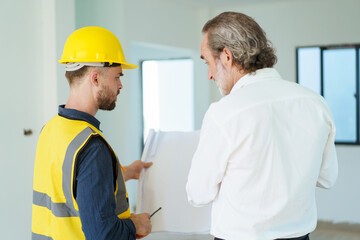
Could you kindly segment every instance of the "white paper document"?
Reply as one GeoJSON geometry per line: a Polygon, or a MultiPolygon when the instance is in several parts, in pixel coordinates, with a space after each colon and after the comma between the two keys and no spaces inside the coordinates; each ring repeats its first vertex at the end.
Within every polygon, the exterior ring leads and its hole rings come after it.
{"type": "Polygon", "coordinates": [[[191,161],[197,147],[200,133],[199,131],[191,132],[155,132],[151,130],[146,141],[142,157],[142,161],[147,162],[153,162],[152,166],[142,172],[139,180],[137,205],[136,212],[141,213],[146,212],[151,214],[160,207],[163,208],[151,217],[152,227],[153,232],[201,233],[208,233],[210,228],[211,206],[197,208],[190,205],[187,200],[186,185],[188,173],[191,165],[191,161]]]}

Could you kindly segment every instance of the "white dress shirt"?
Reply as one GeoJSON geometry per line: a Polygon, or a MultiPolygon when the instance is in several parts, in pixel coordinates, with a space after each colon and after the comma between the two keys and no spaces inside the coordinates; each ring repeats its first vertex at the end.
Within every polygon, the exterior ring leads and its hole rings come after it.
{"type": "Polygon", "coordinates": [[[204,118],[198,147],[193,158],[186,188],[189,202],[196,207],[212,203],[212,213],[211,234],[216,237],[228,240],[267,240],[279,238],[289,238],[303,236],[315,229],[317,220],[317,212],[315,198],[315,186],[329,188],[333,186],[337,177],[337,158],[334,144],[335,126],[331,113],[324,99],[314,92],[295,83],[283,80],[275,69],[265,68],[244,76],[234,86],[229,94],[210,106],[204,118]]]}

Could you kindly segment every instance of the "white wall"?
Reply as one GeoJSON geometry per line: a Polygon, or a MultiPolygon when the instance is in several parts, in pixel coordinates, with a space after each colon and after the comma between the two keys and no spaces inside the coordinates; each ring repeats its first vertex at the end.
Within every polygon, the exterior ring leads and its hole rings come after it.
{"type": "MultiPolygon", "coordinates": [[[[54,25],[55,33],[55,45],[52,47],[55,47],[55,58],[47,64],[55,64],[56,68],[56,75],[53,77],[56,78],[56,105],[51,108],[55,108],[55,112],[57,113],[59,104],[65,104],[69,95],[69,88],[68,83],[65,77],[65,66],[57,62],[61,57],[62,51],[65,44],[67,38],[75,29],[75,0],[63,0],[59,1],[55,0],[50,0],[55,2],[55,12],[53,17],[55,18],[55,27],[54,25]]],[[[44,0],[42,1],[48,1],[44,0]]]]}
{"type": "Polygon", "coordinates": [[[31,219],[32,187],[32,173],[37,137],[40,130],[43,116],[43,91],[41,79],[43,74],[41,70],[43,49],[42,44],[42,2],[38,0],[31,1],[21,0],[17,1],[7,0],[2,0],[0,11],[0,27],[1,31],[0,44],[0,66],[2,75],[1,80],[1,128],[2,132],[0,140],[1,163],[0,174],[0,188],[2,192],[0,203],[1,214],[0,219],[0,230],[2,239],[29,239],[31,231],[30,225],[31,219]],[[23,136],[23,128],[32,129],[33,134],[29,136],[23,136]]]}
{"type": "Polygon", "coordinates": [[[66,27],[69,20],[74,26],[74,19],[70,20],[74,11],[73,2],[68,0],[58,1],[55,5],[55,0],[36,0],[32,1],[22,0],[1,0],[0,17],[0,27],[1,31],[0,44],[0,66],[2,74],[1,81],[1,125],[2,133],[0,139],[1,164],[0,173],[0,187],[2,191],[0,202],[1,213],[0,218],[0,225],[1,239],[31,239],[31,217],[33,170],[37,140],[42,127],[57,111],[57,95],[56,38],[61,28],[56,28],[56,6],[64,6],[66,10],[66,17],[62,16],[61,21],[62,28],[66,27]],[[24,128],[32,130],[33,134],[25,137],[23,133],[24,128]]]}
{"type": "MultiPolygon", "coordinates": [[[[214,9],[212,13],[212,18],[222,11],[237,11],[242,12],[254,18],[265,31],[277,50],[278,62],[275,67],[286,80],[295,81],[296,72],[295,53],[295,47],[300,46],[329,44],[360,43],[360,33],[359,28],[360,16],[359,12],[360,6],[360,1],[356,0],[305,0],[303,1],[281,1],[274,3],[253,4],[214,9]]],[[[328,221],[360,223],[360,148],[359,146],[337,146],[339,165],[339,177],[336,186],[331,190],[317,190],[317,196],[319,219],[328,221]]]]}
{"type": "Polygon", "coordinates": [[[1,80],[1,126],[2,132],[0,140],[1,163],[0,174],[0,188],[2,192],[0,203],[1,214],[0,219],[0,230],[2,239],[25,239],[30,237],[30,232],[32,193],[32,172],[34,155],[36,146],[37,134],[41,130],[42,108],[42,86],[40,81],[41,75],[41,57],[42,49],[41,45],[42,39],[41,35],[42,29],[41,20],[41,0],[36,0],[31,2],[24,0],[15,1],[7,0],[1,2],[0,15],[0,27],[1,31],[0,44],[0,66],[2,75],[1,80]],[[23,128],[33,129],[34,134],[30,136],[23,136],[23,128]]]}

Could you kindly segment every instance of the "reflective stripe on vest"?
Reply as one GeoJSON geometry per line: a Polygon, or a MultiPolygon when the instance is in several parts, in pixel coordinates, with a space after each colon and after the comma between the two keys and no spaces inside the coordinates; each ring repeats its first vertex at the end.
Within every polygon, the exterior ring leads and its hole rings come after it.
{"type": "Polygon", "coordinates": [[[79,149],[90,136],[96,132],[89,127],[87,127],[74,138],[67,148],[65,158],[63,163],[62,170],[63,174],[62,181],[63,192],[66,199],[67,206],[71,209],[72,212],[78,216],[79,214],[77,210],[75,210],[74,205],[72,191],[72,172],[74,157],[77,152],[79,149]]]}
{"type": "MultiPolygon", "coordinates": [[[[121,181],[118,181],[116,192],[116,197],[117,203],[115,212],[117,216],[122,217],[118,215],[120,215],[128,210],[129,206],[127,193],[125,184],[125,180],[121,181]],[[126,199],[126,201],[123,201],[119,202],[120,199],[126,199]]],[[[117,174],[118,178],[121,178],[123,176],[122,173],[122,169],[117,160],[117,174]]]]}
{"type": "Polygon", "coordinates": [[[54,216],[59,217],[74,217],[78,216],[78,212],[75,212],[71,209],[64,203],[53,203],[48,195],[44,193],[36,192],[38,191],[33,191],[33,204],[39,206],[48,208],[52,213],[54,216]]]}
{"type": "Polygon", "coordinates": [[[46,236],[38,234],[32,233],[32,240],[53,240],[53,238],[46,236]]]}

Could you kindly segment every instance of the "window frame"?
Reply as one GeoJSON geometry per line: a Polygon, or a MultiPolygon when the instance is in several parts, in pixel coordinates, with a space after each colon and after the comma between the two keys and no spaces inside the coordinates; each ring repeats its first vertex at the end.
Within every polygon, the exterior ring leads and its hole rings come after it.
{"type": "Polygon", "coordinates": [[[324,64],[324,58],[323,54],[324,50],[347,49],[352,48],[350,49],[355,49],[356,63],[356,81],[355,88],[356,94],[355,92],[356,104],[356,142],[336,141],[335,140],[335,144],[340,145],[360,145],[360,101],[359,97],[360,91],[360,74],[359,70],[360,66],[360,57],[359,53],[360,49],[360,42],[355,44],[348,44],[326,45],[317,45],[299,46],[295,48],[296,62],[295,61],[296,67],[296,83],[300,84],[299,83],[299,49],[310,48],[320,48],[320,93],[324,98],[324,70],[323,72],[324,64]]]}

